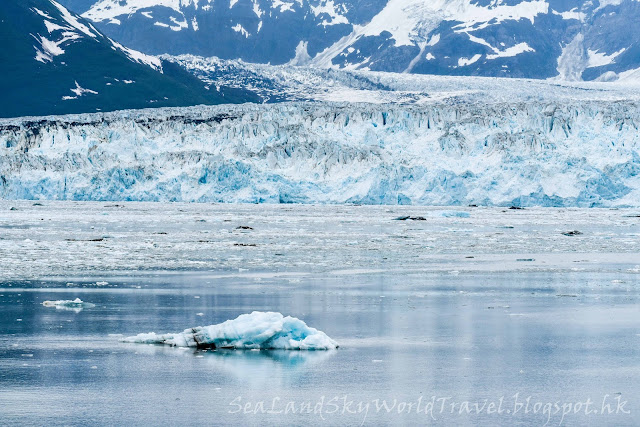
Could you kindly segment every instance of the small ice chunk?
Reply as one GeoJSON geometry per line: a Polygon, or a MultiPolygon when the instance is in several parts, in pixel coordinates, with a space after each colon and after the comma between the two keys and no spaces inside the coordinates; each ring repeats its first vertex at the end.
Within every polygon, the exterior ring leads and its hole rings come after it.
{"type": "Polygon", "coordinates": [[[49,301],[45,301],[41,304],[46,307],[67,308],[75,309],[80,308],[88,308],[95,307],[94,304],[82,301],[79,297],[74,300],[65,300],[49,301]]]}
{"type": "Polygon", "coordinates": [[[162,344],[181,347],[192,347],[204,349],[271,349],[294,350],[326,350],[338,348],[338,344],[323,332],[307,326],[305,322],[299,319],[274,312],[255,312],[248,314],[243,314],[233,320],[229,320],[217,325],[202,326],[186,329],[183,333],[167,334],[148,333],[125,338],[124,342],[151,344],[162,344]]]}
{"type": "Polygon", "coordinates": [[[441,217],[446,217],[469,218],[470,216],[471,215],[467,212],[461,211],[445,211],[441,212],[441,217]]]}

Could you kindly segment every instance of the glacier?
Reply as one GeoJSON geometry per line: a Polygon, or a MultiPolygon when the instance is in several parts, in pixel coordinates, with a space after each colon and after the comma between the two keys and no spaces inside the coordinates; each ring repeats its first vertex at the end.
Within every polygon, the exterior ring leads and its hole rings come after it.
{"type": "Polygon", "coordinates": [[[323,332],[307,326],[304,321],[290,316],[285,317],[280,313],[255,311],[249,314],[240,315],[235,319],[226,321],[220,324],[190,328],[181,333],[171,334],[163,334],[147,333],[125,338],[123,342],[153,344],[162,344],[180,347],[191,347],[203,349],[254,349],[277,350],[328,350],[338,348],[338,344],[323,332]]]}
{"type": "MultiPolygon", "coordinates": [[[[542,82],[492,80],[495,84],[475,90],[469,78],[454,95],[446,85],[438,92],[428,85],[414,103],[381,104],[322,101],[190,107],[0,120],[0,198],[7,199],[252,203],[377,204],[596,207],[640,207],[639,109],[637,92],[618,89],[571,87],[542,82]],[[563,96],[539,94],[545,91],[563,96]]],[[[400,89],[406,90],[411,82],[399,79],[400,89]]],[[[398,92],[377,90],[392,95],[398,92]]]]}

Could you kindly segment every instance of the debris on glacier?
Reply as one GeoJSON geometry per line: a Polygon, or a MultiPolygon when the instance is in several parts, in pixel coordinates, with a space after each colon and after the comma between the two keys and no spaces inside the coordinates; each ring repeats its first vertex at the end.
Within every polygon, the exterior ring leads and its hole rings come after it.
{"type": "Polygon", "coordinates": [[[338,348],[338,344],[323,332],[307,326],[305,322],[299,319],[274,312],[259,312],[255,311],[250,314],[243,314],[236,318],[216,325],[202,326],[187,329],[181,333],[168,334],[145,333],[126,338],[122,341],[131,343],[162,344],[180,347],[192,347],[200,349],[229,349],[300,350],[328,350],[338,348]]]}
{"type": "MultiPolygon", "coordinates": [[[[431,217],[456,218],[470,218],[470,213],[462,211],[440,211],[438,212],[431,212],[426,216],[431,217]]],[[[405,215],[394,218],[394,220],[401,221],[405,221],[409,220],[414,221],[425,221],[427,218],[424,216],[411,216],[405,215]]]]}
{"type": "Polygon", "coordinates": [[[416,221],[425,221],[426,219],[425,217],[421,216],[399,216],[401,217],[394,218],[394,220],[403,221],[409,220],[416,221]]]}
{"type": "Polygon", "coordinates": [[[571,231],[563,232],[562,234],[566,236],[576,236],[584,234],[581,231],[577,230],[573,230],[571,231]]]}

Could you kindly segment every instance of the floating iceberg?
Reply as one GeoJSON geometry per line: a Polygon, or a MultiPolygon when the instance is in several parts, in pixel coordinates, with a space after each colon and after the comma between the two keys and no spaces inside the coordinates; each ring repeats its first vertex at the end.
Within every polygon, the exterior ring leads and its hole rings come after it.
{"type": "Polygon", "coordinates": [[[155,344],[162,344],[183,347],[193,347],[203,349],[272,349],[295,350],[328,350],[338,348],[338,344],[323,332],[307,326],[305,322],[299,319],[274,312],[256,312],[249,314],[243,314],[233,320],[229,320],[219,324],[190,328],[181,333],[167,334],[148,333],[126,338],[123,342],[155,344]]]}
{"type": "Polygon", "coordinates": [[[54,307],[58,309],[64,309],[81,310],[84,308],[88,308],[95,307],[94,304],[82,301],[79,297],[74,300],[65,300],[49,301],[45,301],[41,304],[46,307],[54,307]]]}

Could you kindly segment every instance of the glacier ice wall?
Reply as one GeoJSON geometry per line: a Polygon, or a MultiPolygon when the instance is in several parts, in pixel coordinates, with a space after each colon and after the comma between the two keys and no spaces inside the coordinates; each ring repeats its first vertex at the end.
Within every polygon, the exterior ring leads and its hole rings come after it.
{"type": "Polygon", "coordinates": [[[56,117],[0,120],[0,197],[7,199],[119,200],[278,203],[344,203],[446,205],[640,206],[639,109],[635,101],[525,102],[474,103],[452,101],[418,105],[384,105],[324,103],[292,103],[149,110],[56,117]]]}

